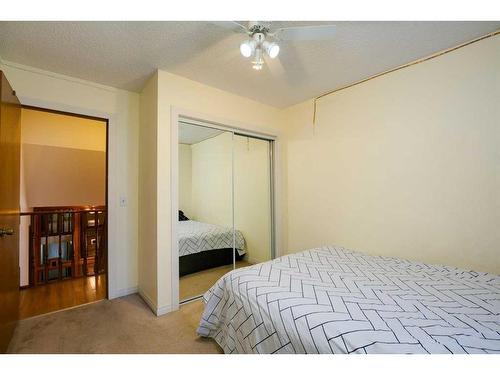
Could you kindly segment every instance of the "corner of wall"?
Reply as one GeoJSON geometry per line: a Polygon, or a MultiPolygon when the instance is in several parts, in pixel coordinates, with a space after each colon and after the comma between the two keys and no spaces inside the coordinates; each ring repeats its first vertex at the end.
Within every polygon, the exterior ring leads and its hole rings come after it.
{"type": "Polygon", "coordinates": [[[139,133],[139,215],[138,236],[139,240],[138,259],[139,264],[138,285],[139,293],[156,314],[157,296],[157,243],[156,218],[157,206],[156,202],[157,194],[156,180],[157,150],[156,146],[158,114],[158,76],[157,71],[147,82],[140,94],[140,107],[139,116],[140,120],[139,133]]]}

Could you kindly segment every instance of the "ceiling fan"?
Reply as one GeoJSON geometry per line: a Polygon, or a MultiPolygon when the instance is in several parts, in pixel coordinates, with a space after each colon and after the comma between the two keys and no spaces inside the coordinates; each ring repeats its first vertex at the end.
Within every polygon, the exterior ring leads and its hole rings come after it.
{"type": "Polygon", "coordinates": [[[301,26],[284,27],[275,29],[271,27],[271,22],[253,21],[248,22],[248,27],[239,22],[233,21],[219,21],[213,23],[238,33],[247,34],[247,39],[240,44],[240,53],[246,58],[253,57],[252,62],[253,69],[257,70],[261,70],[264,64],[264,54],[273,60],[278,56],[280,49],[279,43],[282,41],[298,41],[331,39],[335,34],[336,29],[335,25],[301,26]]]}

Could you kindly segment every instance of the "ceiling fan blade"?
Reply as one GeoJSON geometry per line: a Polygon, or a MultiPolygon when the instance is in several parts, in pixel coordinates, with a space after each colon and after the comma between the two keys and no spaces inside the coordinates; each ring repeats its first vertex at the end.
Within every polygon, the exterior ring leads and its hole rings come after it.
{"type": "Polygon", "coordinates": [[[330,39],[334,37],[336,32],[336,25],[322,25],[318,26],[307,26],[287,27],[278,29],[270,34],[280,40],[303,40],[301,41],[310,40],[323,40],[330,39]]]}
{"type": "Polygon", "coordinates": [[[233,31],[233,32],[242,33],[248,34],[249,32],[247,28],[247,27],[240,23],[235,21],[210,21],[210,23],[214,24],[220,27],[233,31]]]}

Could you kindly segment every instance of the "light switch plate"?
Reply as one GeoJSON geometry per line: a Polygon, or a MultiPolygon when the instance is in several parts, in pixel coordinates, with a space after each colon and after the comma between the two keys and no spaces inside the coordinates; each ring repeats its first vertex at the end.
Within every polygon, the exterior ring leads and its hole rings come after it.
{"type": "Polygon", "coordinates": [[[126,197],[122,196],[121,198],[120,196],[120,206],[122,207],[126,207],[127,203],[127,201],[126,197]]]}

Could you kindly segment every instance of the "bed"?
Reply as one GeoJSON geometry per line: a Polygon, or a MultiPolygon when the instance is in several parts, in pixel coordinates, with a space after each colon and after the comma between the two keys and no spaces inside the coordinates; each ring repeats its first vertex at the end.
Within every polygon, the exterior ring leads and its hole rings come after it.
{"type": "Polygon", "coordinates": [[[379,256],[371,256],[338,247],[322,247],[278,258],[272,261],[234,270],[222,277],[204,296],[205,308],[197,332],[201,336],[213,338],[226,353],[494,353],[500,353],[500,276],[379,256]]]}
{"type": "Polygon", "coordinates": [[[179,275],[181,276],[207,269],[229,264],[233,263],[233,239],[236,250],[235,258],[238,260],[242,259],[245,253],[245,240],[241,231],[235,230],[234,237],[232,228],[225,227],[191,220],[178,221],[179,255],[179,275]]]}

